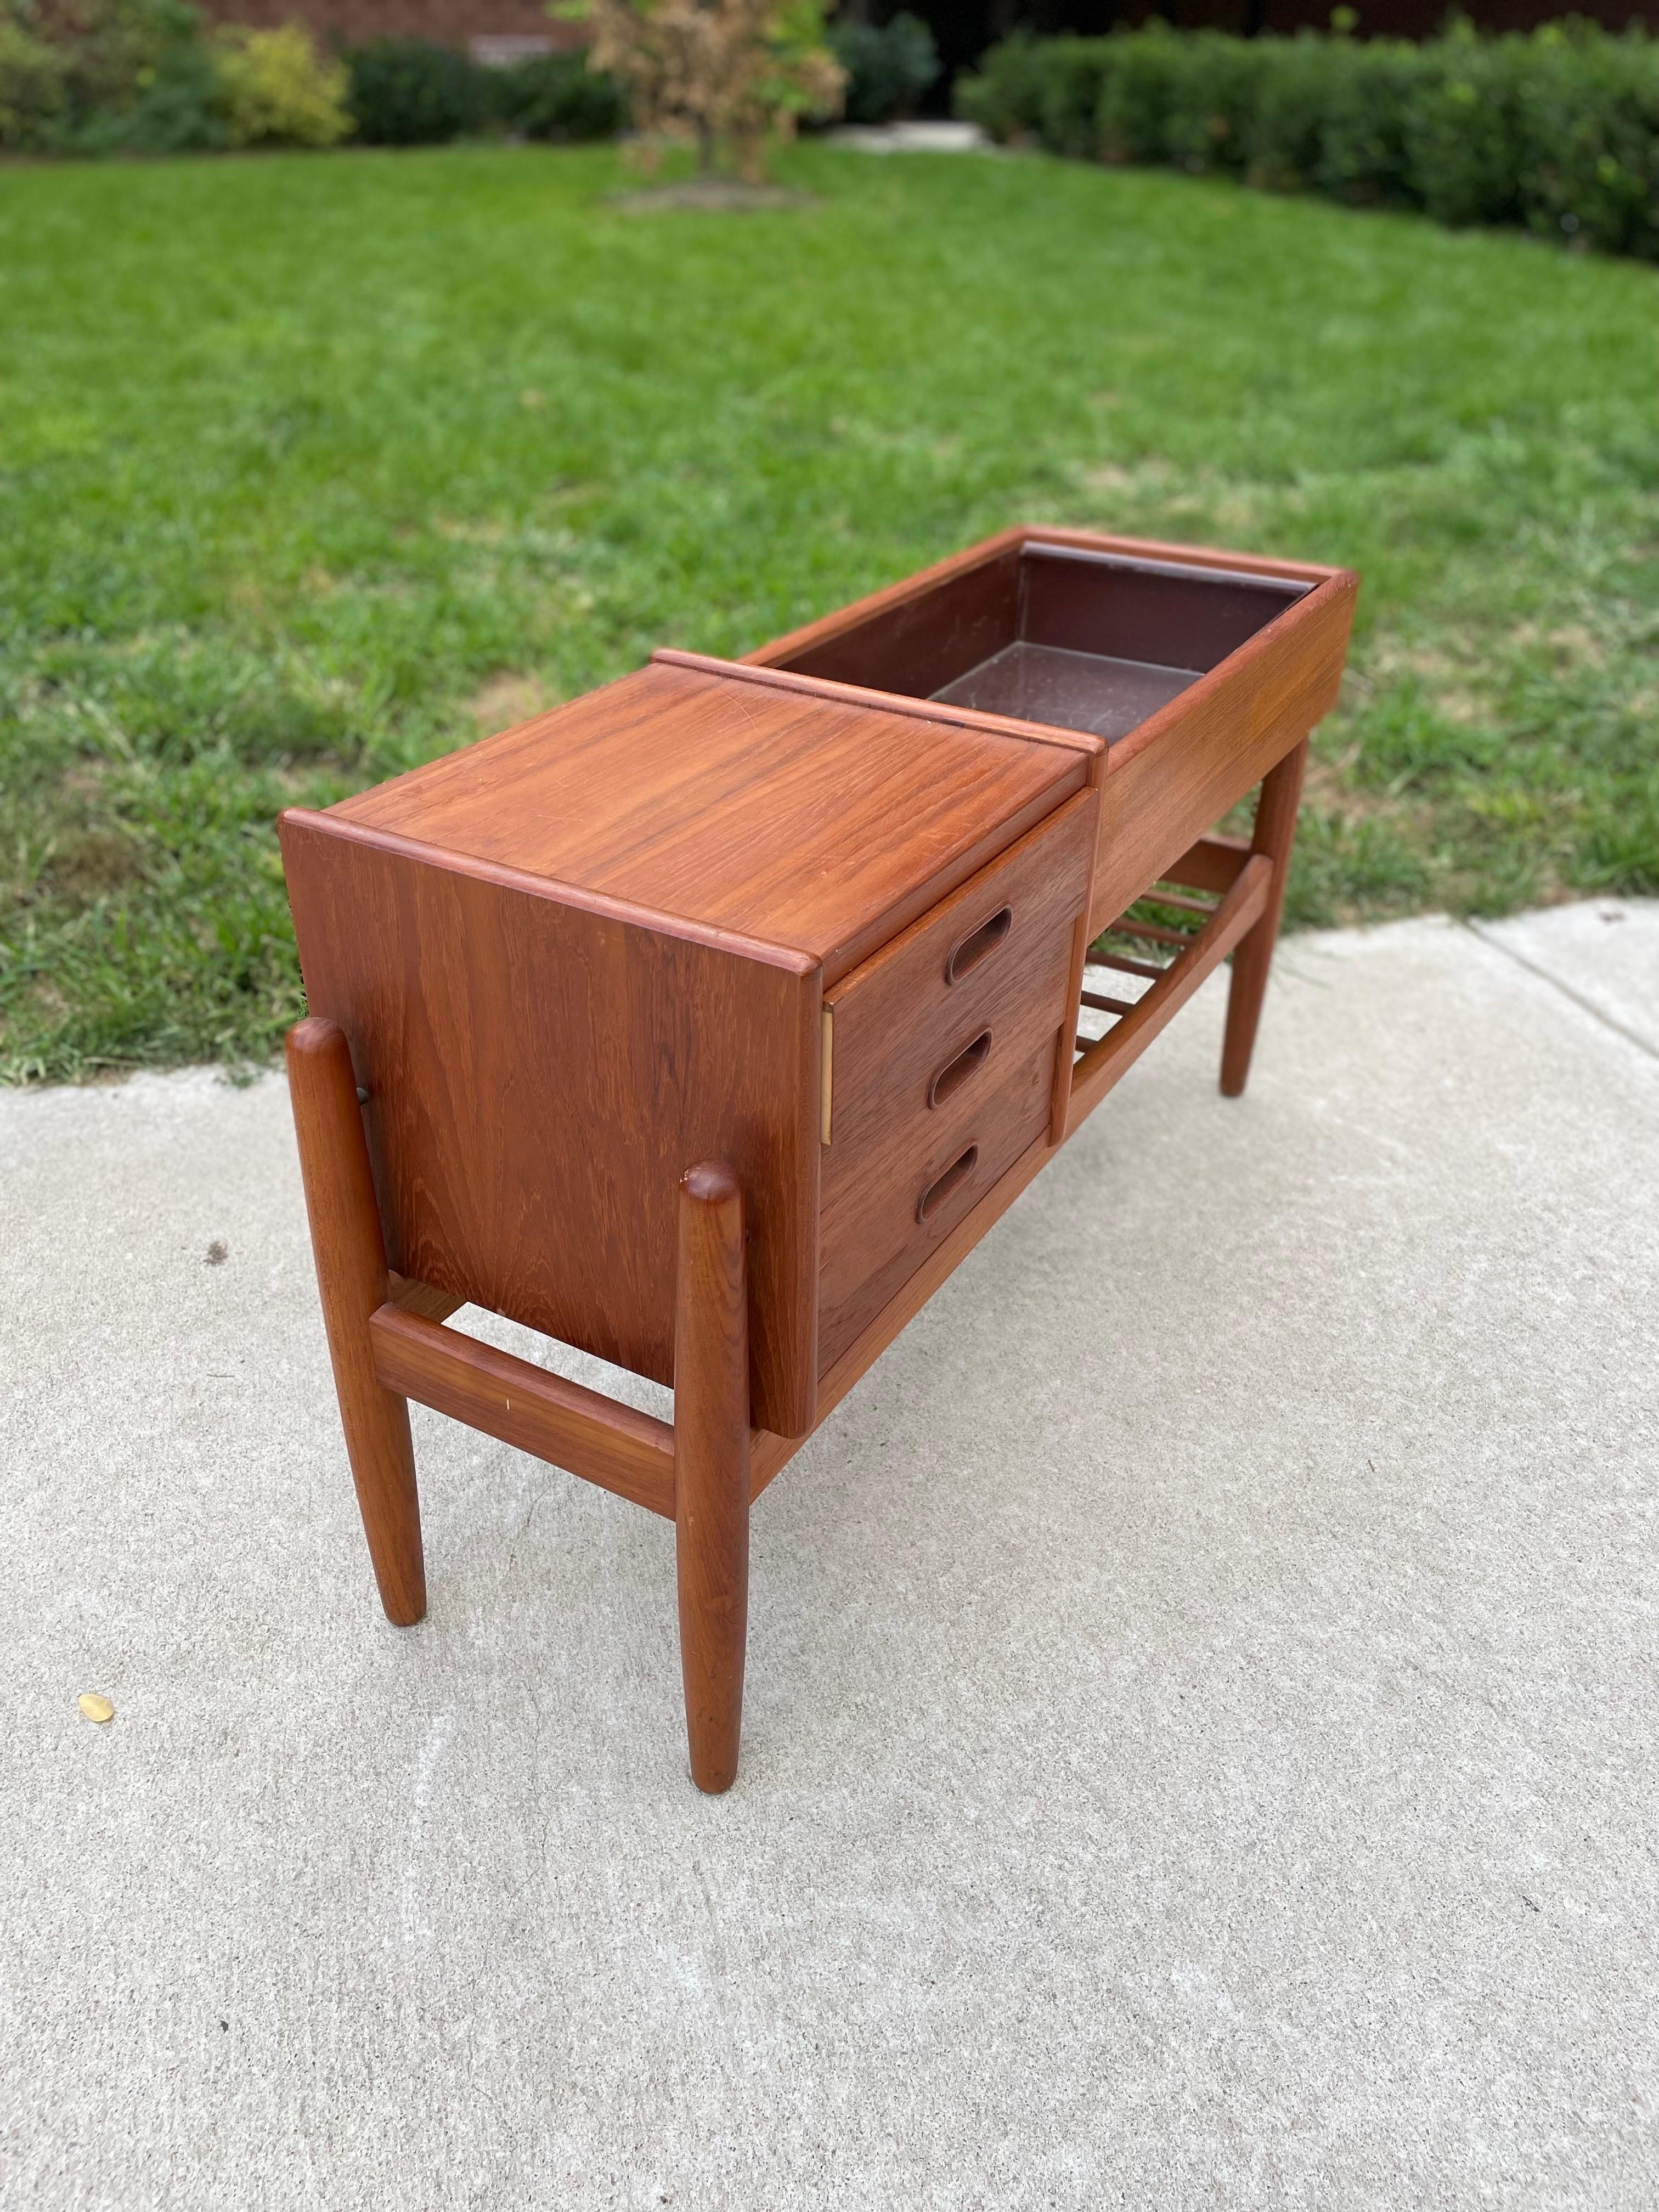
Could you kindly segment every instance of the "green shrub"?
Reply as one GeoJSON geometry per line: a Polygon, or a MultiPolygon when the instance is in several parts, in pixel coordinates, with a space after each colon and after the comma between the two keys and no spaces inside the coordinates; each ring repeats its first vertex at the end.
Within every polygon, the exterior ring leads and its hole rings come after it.
{"type": "Polygon", "coordinates": [[[347,53],[349,110],[358,138],[367,143],[394,145],[445,143],[481,129],[490,117],[491,102],[487,72],[457,50],[421,40],[386,38],[372,41],[347,53]]]}
{"type": "Polygon", "coordinates": [[[102,152],[174,152],[224,144],[222,101],[215,71],[201,45],[197,12],[180,0],[14,0],[0,28],[0,143],[40,151],[102,152]]]}
{"type": "Polygon", "coordinates": [[[176,49],[196,43],[198,21],[194,9],[174,0],[15,0],[10,13],[33,37],[50,46],[60,58],[64,71],[65,113],[70,117],[136,105],[160,64],[176,49]]]}
{"type": "Polygon", "coordinates": [[[1139,38],[1100,42],[1101,88],[1096,118],[1101,157],[1115,163],[1157,164],[1170,159],[1168,131],[1182,64],[1182,40],[1165,26],[1158,22],[1139,38]]]}
{"type": "Polygon", "coordinates": [[[831,26],[827,41],[848,77],[843,112],[848,121],[861,125],[877,125],[912,112],[915,103],[938,79],[941,67],[931,27],[915,15],[902,11],[884,26],[852,22],[831,26]]]}
{"type": "Polygon", "coordinates": [[[304,25],[294,21],[277,29],[260,30],[237,26],[222,28],[215,43],[215,59],[223,91],[226,118],[232,144],[243,147],[267,145],[325,148],[349,135],[353,122],[347,105],[348,74],[342,62],[322,55],[304,25]]]}
{"type": "Polygon", "coordinates": [[[1268,189],[1293,191],[1311,188],[1320,170],[1325,117],[1355,50],[1346,40],[1332,40],[1305,30],[1291,38],[1257,41],[1265,48],[1253,108],[1247,125],[1247,174],[1251,183],[1268,189]]]}
{"type": "Polygon", "coordinates": [[[1328,84],[1314,178],[1315,187],[1331,197],[1355,204],[1415,204],[1407,140],[1407,120],[1425,77],[1425,50],[1403,41],[1374,40],[1360,47],[1345,40],[1328,84]]]}
{"type": "Polygon", "coordinates": [[[0,149],[33,149],[46,143],[66,103],[67,61],[59,50],[30,33],[19,21],[0,18],[0,149]]]}
{"type": "Polygon", "coordinates": [[[952,84],[952,111],[960,118],[975,123],[999,144],[1016,143],[1034,135],[1039,127],[1046,46],[1022,28],[991,47],[981,58],[978,74],[961,73],[952,84]]]}
{"type": "Polygon", "coordinates": [[[541,142],[580,143],[616,136],[626,125],[627,107],[621,88],[610,75],[590,69],[580,53],[552,53],[487,72],[487,110],[501,126],[516,136],[541,142]]]}
{"type": "Polygon", "coordinates": [[[48,0],[37,9],[36,24],[64,56],[66,100],[52,141],[60,150],[83,155],[166,155],[221,149],[228,143],[222,85],[201,35],[198,10],[179,0],[48,0]]]}
{"type": "Polygon", "coordinates": [[[1206,31],[1187,38],[1166,36],[1159,44],[1176,50],[1174,63],[1165,58],[1168,89],[1165,97],[1163,159],[1194,174],[1214,171],[1241,174],[1249,161],[1250,124],[1258,103],[1260,81],[1272,57],[1268,40],[1247,40],[1206,31]]]}
{"type": "Polygon", "coordinates": [[[1099,152],[1099,112],[1112,57],[1109,40],[1062,36],[1046,42],[1042,50],[1046,59],[1039,94],[1037,129],[1043,145],[1054,153],[1069,155],[1097,155],[1099,152]]]}
{"type": "Polygon", "coordinates": [[[230,142],[222,82],[209,52],[194,41],[180,41],[165,51],[148,73],[131,103],[84,111],[73,131],[64,135],[64,149],[79,154],[163,155],[222,150],[230,142]]]}
{"type": "Polygon", "coordinates": [[[1589,244],[1607,251],[1659,259],[1659,44],[1634,30],[1615,40],[1576,24],[1540,32],[1530,42],[1530,65],[1517,76],[1514,90],[1514,126],[1521,149],[1522,215],[1540,233],[1589,244]]]}
{"type": "Polygon", "coordinates": [[[1449,224],[1505,223],[1520,219],[1521,157],[1515,108],[1515,78],[1525,66],[1527,40],[1483,40],[1462,23],[1428,51],[1431,61],[1405,118],[1406,150],[1413,197],[1429,214],[1449,224]]]}
{"type": "Polygon", "coordinates": [[[1119,60],[1119,41],[1070,36],[1038,41],[1022,29],[991,49],[984,58],[980,76],[958,77],[952,94],[956,114],[977,124],[997,143],[1012,143],[1034,136],[1052,153],[1091,156],[1099,154],[1099,117],[1109,72],[1119,60]]]}
{"type": "Polygon", "coordinates": [[[1177,33],[1162,21],[1103,39],[1012,37],[989,50],[977,75],[957,81],[956,109],[1004,143],[1035,137],[1053,152],[1245,174],[1253,184],[1288,191],[1316,191],[1349,203],[1414,206],[1449,224],[1524,222],[1551,237],[1659,260],[1659,45],[1636,26],[1617,37],[1577,19],[1524,34],[1485,37],[1461,21],[1424,45],[1351,39],[1352,15],[1339,9],[1335,33],[1243,40],[1214,32],[1177,33]]]}
{"type": "Polygon", "coordinates": [[[621,91],[612,78],[589,70],[581,54],[550,54],[500,70],[481,68],[459,51],[416,40],[380,40],[340,60],[326,56],[297,21],[275,30],[227,26],[204,38],[198,12],[183,0],[0,0],[0,149],[88,155],[181,153],[249,146],[330,147],[356,131],[369,143],[436,143],[492,127],[537,140],[580,141],[614,135],[626,118],[621,91]]]}

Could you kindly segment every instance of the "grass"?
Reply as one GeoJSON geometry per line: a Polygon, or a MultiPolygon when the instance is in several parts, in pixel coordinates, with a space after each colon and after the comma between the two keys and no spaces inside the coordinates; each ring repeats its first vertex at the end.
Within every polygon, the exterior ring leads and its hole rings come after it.
{"type": "Polygon", "coordinates": [[[263,1060],[301,1005],[271,820],[283,803],[332,798],[628,669],[659,642],[735,652],[1015,519],[1031,515],[1339,560],[1366,574],[1346,702],[1321,732],[1291,908],[1302,925],[1439,907],[1486,913],[1587,891],[1659,892],[1659,271],[1205,182],[1028,160],[872,159],[806,147],[786,167],[817,202],[779,213],[626,215],[605,204],[619,177],[611,151],[477,150],[0,169],[0,1071],[15,1081],[199,1059],[263,1060]]]}

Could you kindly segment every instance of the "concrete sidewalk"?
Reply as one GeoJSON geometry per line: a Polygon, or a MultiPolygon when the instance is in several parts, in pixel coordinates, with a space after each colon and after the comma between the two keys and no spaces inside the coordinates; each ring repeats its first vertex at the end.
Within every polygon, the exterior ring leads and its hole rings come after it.
{"type": "Polygon", "coordinates": [[[333,1410],[282,1085],[232,1090],[206,1073],[0,1098],[4,1906],[0,1932],[0,2203],[21,2207],[1650,2207],[1659,2197],[1659,1770],[1655,1668],[1659,1474],[1659,907],[1624,902],[1473,930],[1431,921],[1285,945],[1246,1100],[1216,1095],[1221,989],[1207,987],[757,1508],[744,1766],[729,1798],[701,1800],[684,1774],[669,1528],[553,1470],[417,1411],[433,1611],[398,1632],[377,1611],[333,1410]],[[115,1700],[109,1727],[81,1719],[81,1690],[115,1700]]]}

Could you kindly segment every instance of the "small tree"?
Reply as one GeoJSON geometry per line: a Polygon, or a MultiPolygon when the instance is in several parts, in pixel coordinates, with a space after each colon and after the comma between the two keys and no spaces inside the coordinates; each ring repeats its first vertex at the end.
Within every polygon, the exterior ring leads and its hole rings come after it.
{"type": "Polygon", "coordinates": [[[831,115],[840,111],[846,75],[825,44],[823,0],[584,0],[575,6],[556,12],[578,15],[592,26],[589,65],[615,75],[628,94],[634,122],[651,156],[665,141],[692,143],[705,176],[727,160],[750,183],[763,176],[769,143],[792,136],[801,114],[831,115]]]}

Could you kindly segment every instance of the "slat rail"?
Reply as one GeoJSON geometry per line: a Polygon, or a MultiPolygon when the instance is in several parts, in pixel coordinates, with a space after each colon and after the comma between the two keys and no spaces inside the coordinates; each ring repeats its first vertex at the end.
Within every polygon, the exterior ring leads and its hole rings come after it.
{"type": "Polygon", "coordinates": [[[1158,971],[1152,988],[1119,1017],[1104,1036],[1088,1043],[1073,1070],[1066,1134],[1071,1134],[1264,911],[1273,884],[1273,863],[1266,855],[1247,855],[1204,927],[1167,967],[1158,971]]]}

